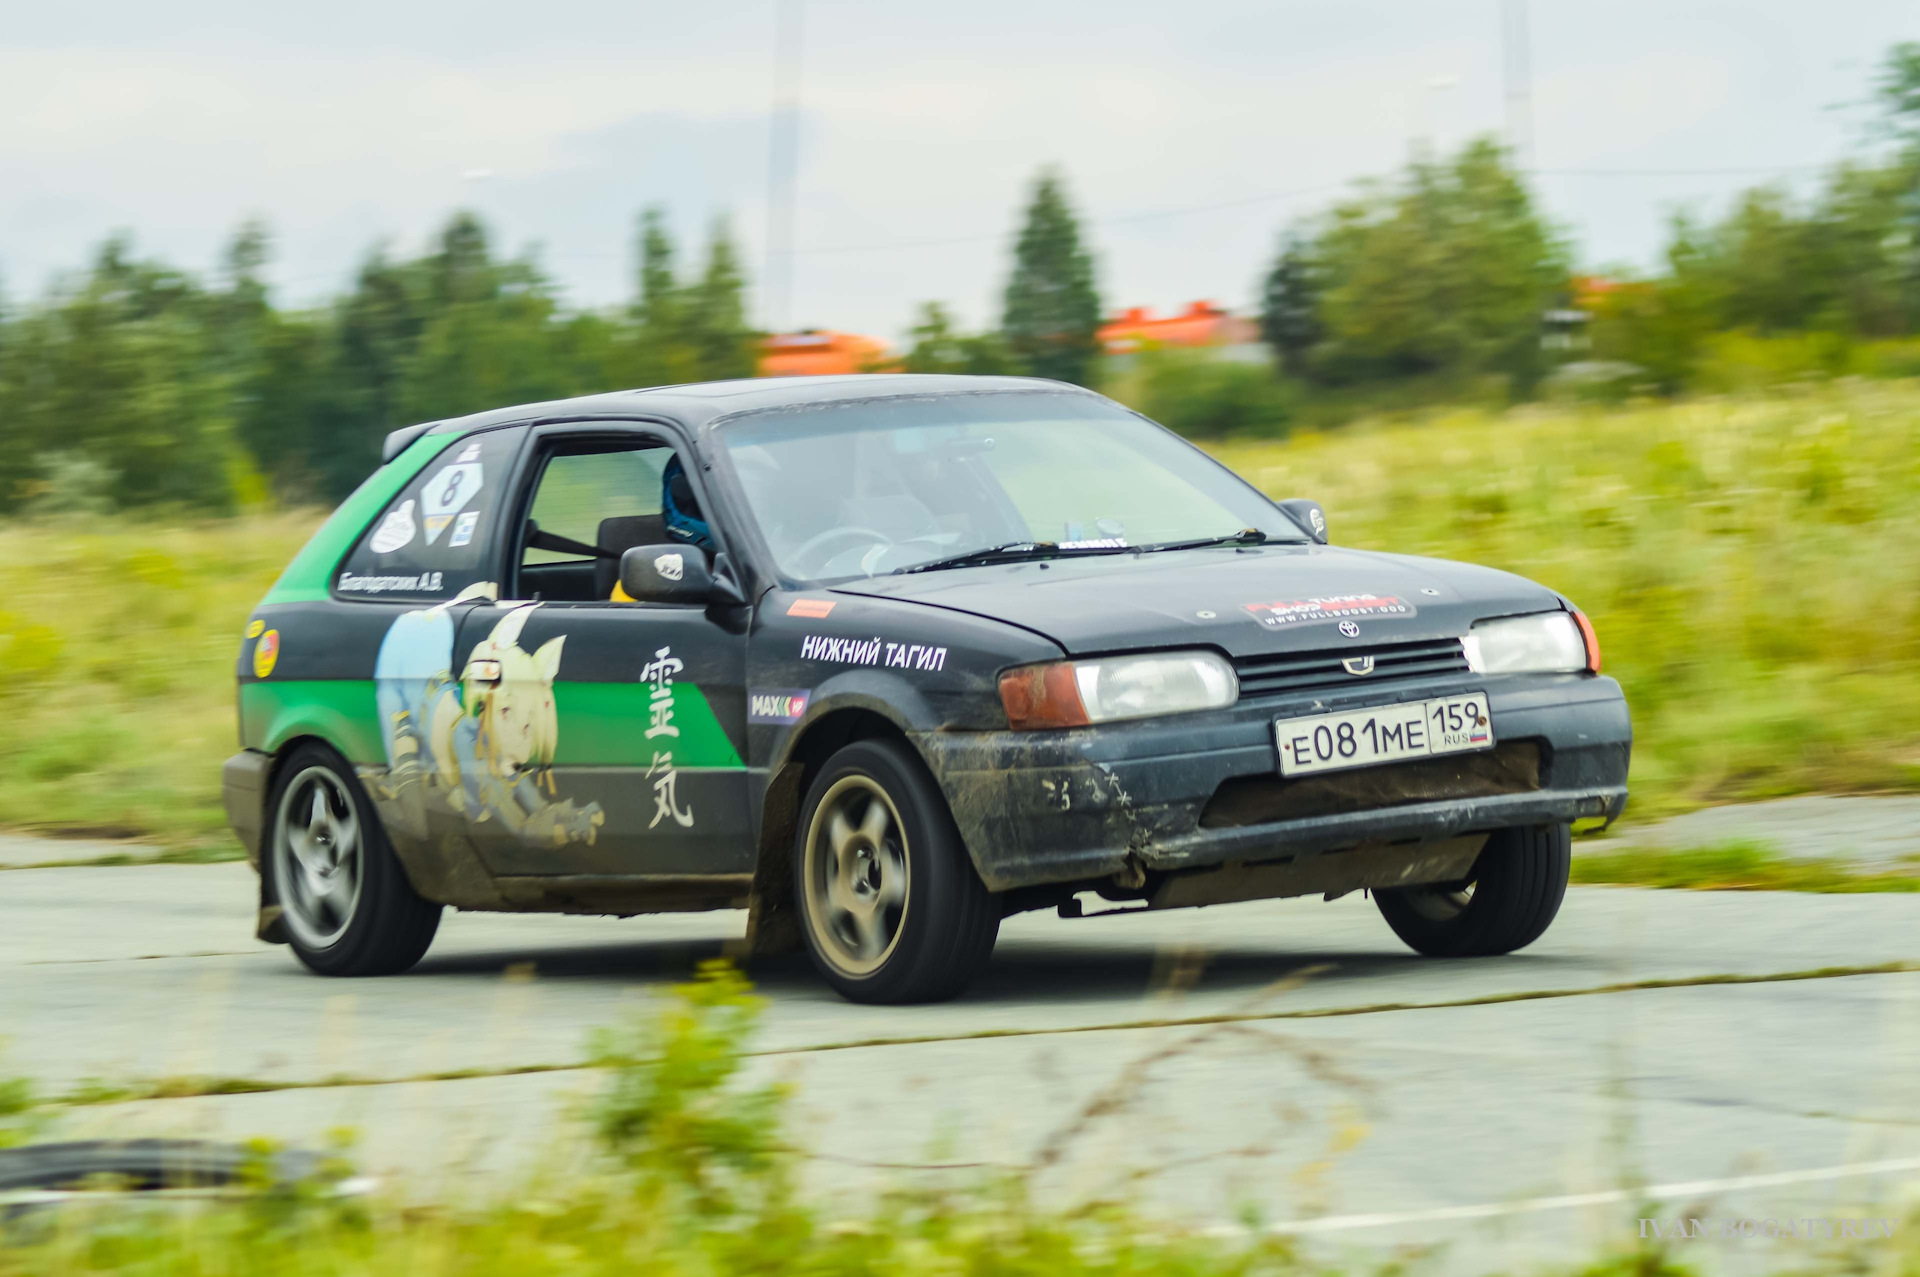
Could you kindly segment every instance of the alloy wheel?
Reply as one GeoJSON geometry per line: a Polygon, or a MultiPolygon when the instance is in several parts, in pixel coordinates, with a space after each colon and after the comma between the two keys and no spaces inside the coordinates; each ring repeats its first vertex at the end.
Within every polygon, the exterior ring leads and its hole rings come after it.
{"type": "Polygon", "coordinates": [[[274,826],[275,883],[284,921],[304,945],[323,950],[338,941],[356,915],[364,874],[364,840],[354,803],[341,779],[326,767],[312,766],[299,773],[284,790],[274,826]]]}
{"type": "Polygon", "coordinates": [[[909,865],[903,823],[891,799],[877,782],[863,775],[850,775],[833,784],[818,804],[808,834],[804,880],[808,897],[806,915],[823,952],[833,964],[851,975],[866,975],[882,966],[898,944],[908,905],[909,865]]]}

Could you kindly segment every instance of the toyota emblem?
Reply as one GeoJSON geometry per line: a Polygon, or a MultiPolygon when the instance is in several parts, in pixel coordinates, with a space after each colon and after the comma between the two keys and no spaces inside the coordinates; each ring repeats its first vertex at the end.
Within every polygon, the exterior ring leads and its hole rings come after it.
{"type": "Polygon", "coordinates": [[[1350,639],[1357,638],[1360,632],[1359,626],[1351,620],[1342,620],[1337,627],[1341,635],[1350,639]]]}

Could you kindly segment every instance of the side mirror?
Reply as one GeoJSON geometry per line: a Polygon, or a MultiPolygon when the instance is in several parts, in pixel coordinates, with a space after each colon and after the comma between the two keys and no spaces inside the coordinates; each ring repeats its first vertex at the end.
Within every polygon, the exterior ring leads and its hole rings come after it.
{"type": "Polygon", "coordinates": [[[713,581],[704,552],[695,547],[682,544],[656,544],[628,548],[620,559],[619,583],[622,591],[635,602],[705,604],[713,594],[713,581]]]}
{"type": "Polygon", "coordinates": [[[1295,498],[1278,502],[1278,507],[1291,518],[1318,544],[1328,544],[1328,526],[1324,511],[1317,501],[1303,498],[1295,498]]]}

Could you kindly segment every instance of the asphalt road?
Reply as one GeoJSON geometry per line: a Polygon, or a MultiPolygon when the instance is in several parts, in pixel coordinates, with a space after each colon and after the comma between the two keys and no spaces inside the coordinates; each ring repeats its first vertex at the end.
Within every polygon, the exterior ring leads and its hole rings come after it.
{"type": "MultiPolygon", "coordinates": [[[[1776,1177],[1684,1196],[1697,1213],[1829,1215],[1897,1193],[1920,1165],[1920,953],[1913,896],[1664,892],[1576,889],[1546,939],[1513,958],[1440,962],[1405,952],[1366,900],[1276,902],[1077,921],[1032,914],[1008,922],[988,975],[967,999],[934,1008],[861,1008],[833,999],[798,961],[756,964],[751,973],[770,1002],[749,1076],[790,1080],[817,1192],[856,1198],[881,1180],[977,1172],[902,1167],[1024,1163],[1057,1149],[1040,1191],[1062,1199],[1127,1190],[1148,1210],[1227,1223],[1248,1207],[1286,1227],[1315,1219],[1328,1247],[1449,1242],[1477,1268],[1575,1256],[1631,1232],[1634,1206],[1604,1196],[1622,1184],[1776,1177]],[[1064,1137],[1077,1113],[1104,1095],[1125,1095],[1113,1112],[1064,1137]],[[1859,972],[1908,962],[1916,971],[1859,972]]],[[[65,1135],[187,1134],[317,1141],[332,1127],[357,1128],[361,1163],[411,1195],[471,1194],[579,1163],[585,1143],[576,1111],[599,1081],[591,1070],[510,1071],[578,1062],[589,1029],[621,1021],[741,934],[738,913],[616,920],[450,914],[428,959],[407,977],[340,983],[307,975],[285,950],[253,942],[250,871],[231,865],[21,869],[0,874],[0,1075],[28,1073],[56,1094],[81,1081],[212,1075],[305,1084],[351,1076],[359,1084],[70,1108],[60,1118],[65,1135]],[[409,1080],[458,1068],[488,1074],[458,1081],[409,1080]]]]}

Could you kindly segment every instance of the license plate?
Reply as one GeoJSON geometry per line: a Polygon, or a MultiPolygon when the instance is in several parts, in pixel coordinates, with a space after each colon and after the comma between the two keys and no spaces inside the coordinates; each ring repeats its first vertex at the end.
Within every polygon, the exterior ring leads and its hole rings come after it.
{"type": "Polygon", "coordinates": [[[1281,774],[1290,776],[1372,765],[1419,757],[1481,750],[1493,747],[1494,740],[1486,696],[1475,693],[1331,714],[1276,720],[1275,727],[1281,774]]]}

